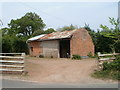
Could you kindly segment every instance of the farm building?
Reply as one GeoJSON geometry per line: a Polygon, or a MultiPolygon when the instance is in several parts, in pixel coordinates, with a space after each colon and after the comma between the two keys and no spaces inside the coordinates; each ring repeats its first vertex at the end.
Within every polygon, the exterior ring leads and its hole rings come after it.
{"type": "Polygon", "coordinates": [[[28,45],[30,54],[32,56],[41,56],[55,58],[65,58],[72,57],[72,55],[77,55],[75,54],[82,56],[86,56],[90,53],[92,53],[93,56],[94,54],[94,46],[91,38],[87,30],[82,28],[80,29],[71,30],[67,31],[59,32],[54,32],[49,34],[45,34],[37,36],[34,37],[27,40],[28,45]]]}

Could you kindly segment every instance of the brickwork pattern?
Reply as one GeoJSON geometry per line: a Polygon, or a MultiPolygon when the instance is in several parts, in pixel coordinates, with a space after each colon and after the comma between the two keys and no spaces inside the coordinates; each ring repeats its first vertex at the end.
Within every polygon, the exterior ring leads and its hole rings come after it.
{"type": "Polygon", "coordinates": [[[42,51],[41,42],[35,41],[31,42],[29,44],[29,51],[31,56],[39,56],[42,51]],[[32,52],[31,47],[33,47],[33,51],[32,52]]]}
{"type": "Polygon", "coordinates": [[[86,56],[91,52],[93,56],[94,54],[94,46],[91,38],[87,30],[83,29],[79,29],[81,30],[77,30],[73,35],[70,42],[71,46],[70,44],[71,52],[71,56],[75,54],[77,54],[81,56],[86,56]]]}

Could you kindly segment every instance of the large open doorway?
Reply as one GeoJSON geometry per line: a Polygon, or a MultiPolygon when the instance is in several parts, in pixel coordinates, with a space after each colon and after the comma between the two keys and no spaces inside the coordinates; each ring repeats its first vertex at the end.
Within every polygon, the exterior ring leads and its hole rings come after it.
{"type": "Polygon", "coordinates": [[[68,39],[63,39],[59,41],[60,49],[59,48],[60,54],[60,58],[70,58],[70,40],[68,39]]]}

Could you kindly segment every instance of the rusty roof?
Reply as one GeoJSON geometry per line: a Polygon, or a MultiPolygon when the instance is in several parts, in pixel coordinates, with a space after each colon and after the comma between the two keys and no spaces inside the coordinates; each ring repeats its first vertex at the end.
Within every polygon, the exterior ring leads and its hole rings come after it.
{"type": "Polygon", "coordinates": [[[27,40],[27,42],[35,41],[36,40],[40,41],[47,40],[60,39],[66,38],[70,38],[72,35],[77,29],[73,30],[72,30],[60,32],[61,31],[51,33],[49,34],[44,34],[33,37],[27,40]]]}
{"type": "Polygon", "coordinates": [[[39,38],[39,40],[46,40],[59,39],[66,38],[70,38],[71,36],[77,29],[73,30],[72,30],[60,32],[55,32],[48,34],[44,35],[44,36],[39,38]]]}

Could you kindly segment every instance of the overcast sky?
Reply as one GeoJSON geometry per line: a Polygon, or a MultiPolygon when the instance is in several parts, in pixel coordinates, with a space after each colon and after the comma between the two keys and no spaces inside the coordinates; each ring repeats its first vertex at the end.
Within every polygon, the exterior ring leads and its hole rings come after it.
{"type": "Polygon", "coordinates": [[[3,26],[1,27],[6,27],[8,23],[9,23],[11,19],[16,19],[21,17],[25,15],[25,13],[30,12],[34,12],[38,14],[42,19],[47,26],[47,28],[51,27],[55,29],[68,25],[72,24],[75,25],[80,26],[78,27],[83,27],[85,23],[89,24],[91,28],[96,30],[99,28],[100,24],[106,25],[110,27],[112,26],[109,24],[109,20],[108,17],[112,17],[117,18],[118,16],[118,2],[3,2],[0,3],[1,8],[0,12],[2,13],[0,17],[1,19],[2,17],[3,26]]]}

